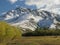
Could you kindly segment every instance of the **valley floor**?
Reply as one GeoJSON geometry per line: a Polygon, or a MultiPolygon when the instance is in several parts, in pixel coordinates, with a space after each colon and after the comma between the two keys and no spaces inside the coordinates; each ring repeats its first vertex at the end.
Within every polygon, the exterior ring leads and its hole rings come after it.
{"type": "Polygon", "coordinates": [[[23,37],[19,40],[14,42],[13,41],[8,43],[7,45],[60,45],[60,36],[40,36],[38,37],[23,37]]]}

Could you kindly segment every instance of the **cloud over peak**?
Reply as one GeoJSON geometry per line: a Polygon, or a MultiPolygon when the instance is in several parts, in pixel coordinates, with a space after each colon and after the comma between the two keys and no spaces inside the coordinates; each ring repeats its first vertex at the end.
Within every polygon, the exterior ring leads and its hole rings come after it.
{"type": "Polygon", "coordinates": [[[19,0],[7,0],[12,4],[13,4],[19,0]]]}
{"type": "Polygon", "coordinates": [[[54,5],[60,5],[60,0],[26,0],[25,4],[26,2],[26,5],[36,5],[37,8],[41,8],[46,6],[47,7],[52,7],[54,5]]]}

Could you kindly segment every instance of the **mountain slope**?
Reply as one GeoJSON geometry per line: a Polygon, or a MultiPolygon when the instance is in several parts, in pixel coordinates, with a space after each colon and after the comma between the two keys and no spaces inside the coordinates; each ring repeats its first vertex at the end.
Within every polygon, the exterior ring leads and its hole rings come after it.
{"type": "Polygon", "coordinates": [[[43,27],[56,28],[56,23],[60,21],[60,15],[58,14],[53,13],[48,11],[42,10],[30,10],[32,9],[17,7],[19,8],[17,8],[14,10],[12,10],[1,16],[0,15],[0,20],[3,20],[7,22],[13,26],[22,27],[24,29],[29,29],[33,30],[38,26],[43,27]]]}

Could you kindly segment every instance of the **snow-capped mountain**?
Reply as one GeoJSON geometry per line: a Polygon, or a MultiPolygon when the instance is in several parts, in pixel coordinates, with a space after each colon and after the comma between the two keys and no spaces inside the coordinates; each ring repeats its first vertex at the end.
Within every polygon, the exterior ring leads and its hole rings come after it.
{"type": "Polygon", "coordinates": [[[60,21],[60,15],[55,13],[44,10],[40,10],[36,9],[37,10],[30,10],[32,9],[17,7],[19,8],[17,8],[14,10],[9,11],[5,14],[0,16],[0,20],[3,20],[7,22],[13,26],[22,27],[24,29],[28,29],[35,30],[33,29],[37,28],[37,26],[43,27],[56,28],[56,23],[59,23],[60,21]]]}

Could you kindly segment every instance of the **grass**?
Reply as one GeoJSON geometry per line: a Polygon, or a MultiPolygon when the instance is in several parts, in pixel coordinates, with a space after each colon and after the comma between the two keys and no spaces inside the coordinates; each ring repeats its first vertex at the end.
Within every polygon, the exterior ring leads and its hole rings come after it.
{"type": "Polygon", "coordinates": [[[15,40],[12,41],[6,44],[7,45],[60,45],[60,36],[55,37],[57,36],[40,36],[38,37],[22,37],[21,39],[15,40]]]}

